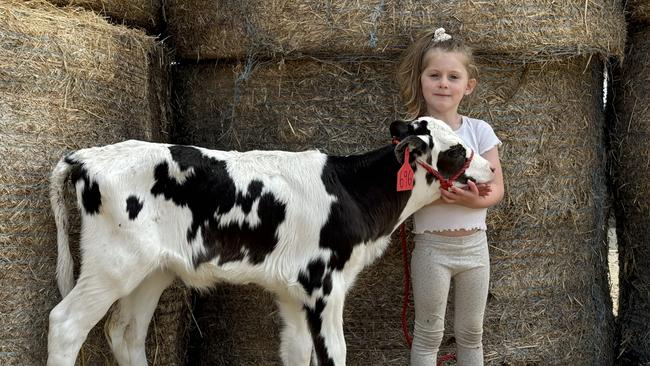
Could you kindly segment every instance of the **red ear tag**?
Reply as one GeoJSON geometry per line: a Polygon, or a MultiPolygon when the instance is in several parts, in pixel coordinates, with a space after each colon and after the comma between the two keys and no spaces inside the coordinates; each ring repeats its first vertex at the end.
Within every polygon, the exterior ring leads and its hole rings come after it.
{"type": "Polygon", "coordinates": [[[404,162],[402,166],[399,170],[397,174],[397,191],[404,191],[411,190],[413,187],[414,177],[414,173],[409,163],[410,152],[408,147],[406,147],[404,155],[404,162]]]}

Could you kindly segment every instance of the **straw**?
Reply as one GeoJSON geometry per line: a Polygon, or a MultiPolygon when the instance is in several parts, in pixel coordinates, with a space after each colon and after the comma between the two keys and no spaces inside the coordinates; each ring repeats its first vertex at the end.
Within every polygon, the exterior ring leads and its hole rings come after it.
{"type": "MultiPolygon", "coordinates": [[[[168,133],[168,95],[166,53],[163,46],[141,32],[108,24],[103,18],[78,8],[61,9],[43,1],[0,0],[0,11],[0,146],[0,289],[0,365],[44,365],[47,355],[48,313],[61,300],[55,282],[56,252],[56,234],[48,197],[48,178],[53,165],[66,151],[133,138],[155,141],[167,140],[168,133]]],[[[148,353],[151,362],[158,365],[179,363],[184,357],[185,346],[181,346],[187,312],[187,293],[177,287],[164,294],[148,342],[148,353]]],[[[103,364],[112,360],[103,332],[103,324],[98,324],[82,348],[79,360],[80,365],[103,364]]],[[[71,213],[73,246],[75,252],[79,231],[78,216],[71,195],[67,201],[71,213]]]]}
{"type": "MultiPolygon", "coordinates": [[[[603,64],[597,58],[582,57],[543,64],[517,65],[480,59],[481,78],[475,95],[464,103],[461,112],[489,121],[505,144],[500,149],[506,182],[506,196],[501,204],[490,210],[489,220],[492,261],[492,282],[485,323],[485,353],[490,365],[563,364],[590,365],[613,360],[613,321],[607,283],[607,269],[604,231],[608,207],[604,171],[602,80],[603,64]]],[[[387,128],[401,109],[393,79],[395,64],[391,59],[362,59],[342,56],[338,61],[312,59],[241,62],[177,66],[174,79],[177,130],[176,141],[220,149],[277,149],[297,151],[315,147],[329,153],[344,154],[364,151],[390,143],[387,128]]],[[[229,288],[199,299],[198,316],[203,346],[193,356],[208,364],[277,364],[279,321],[272,296],[255,287],[243,289],[229,288]]],[[[379,263],[363,272],[349,294],[344,315],[349,365],[382,365],[408,364],[408,354],[401,335],[400,314],[402,287],[402,266],[398,243],[394,242],[379,263]]],[[[444,352],[451,350],[452,325],[448,326],[444,352]]]]}
{"type": "Polygon", "coordinates": [[[482,1],[461,0],[439,1],[336,0],[324,2],[315,0],[295,1],[284,0],[268,1],[187,0],[167,2],[165,6],[171,43],[180,59],[191,60],[226,59],[243,59],[247,54],[254,53],[262,58],[275,57],[289,57],[296,58],[306,55],[325,57],[334,54],[344,54],[373,56],[399,54],[420,31],[441,26],[452,34],[461,35],[480,53],[499,55],[503,60],[534,62],[556,60],[569,56],[598,54],[606,56],[622,56],[625,42],[625,23],[621,2],[613,0],[577,1],[570,0],[482,1]]]}
{"type": "Polygon", "coordinates": [[[142,28],[154,34],[159,32],[162,25],[162,0],[48,0],[51,2],[60,6],[81,7],[88,10],[93,10],[99,14],[110,18],[114,23],[121,24],[123,23],[128,25],[142,28]]]}
{"type": "Polygon", "coordinates": [[[648,139],[650,132],[650,27],[646,24],[631,33],[626,59],[622,66],[614,69],[613,108],[610,121],[613,127],[611,132],[612,166],[612,190],[615,197],[615,206],[619,251],[620,275],[620,285],[619,331],[621,360],[627,364],[642,364],[650,362],[650,275],[647,270],[650,263],[650,246],[648,224],[650,217],[650,201],[646,195],[650,188],[649,182],[650,170],[649,159],[650,146],[648,139]]]}

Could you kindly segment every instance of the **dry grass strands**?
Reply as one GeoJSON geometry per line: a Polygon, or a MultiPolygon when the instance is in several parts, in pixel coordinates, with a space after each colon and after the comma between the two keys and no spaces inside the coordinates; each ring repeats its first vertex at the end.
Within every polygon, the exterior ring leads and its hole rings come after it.
{"type": "Polygon", "coordinates": [[[612,190],[616,198],[615,202],[620,264],[620,289],[619,328],[622,358],[628,364],[643,364],[650,363],[650,274],[648,270],[650,263],[650,232],[648,224],[650,217],[650,200],[647,195],[650,190],[650,166],[648,158],[650,149],[650,26],[631,33],[628,52],[623,66],[614,73],[613,105],[615,114],[611,120],[613,127],[611,137],[611,147],[614,158],[612,165],[612,190]]]}
{"type": "Polygon", "coordinates": [[[277,60],[272,62],[246,62],[179,66],[175,74],[176,126],[175,138],[177,142],[199,145],[212,148],[244,150],[261,149],[281,149],[293,151],[316,148],[335,153],[348,153],[362,151],[388,143],[390,136],[386,127],[397,117],[395,112],[399,107],[399,99],[395,92],[396,86],[386,80],[394,74],[394,63],[389,61],[339,63],[335,62],[299,61],[286,62],[277,60]]]}
{"type": "Polygon", "coordinates": [[[626,12],[628,12],[630,21],[637,23],[650,23],[650,1],[646,0],[627,0],[626,3],[626,12]]]}
{"type": "Polygon", "coordinates": [[[491,364],[524,365],[568,364],[577,365],[613,364],[613,319],[607,281],[607,251],[605,229],[608,206],[604,174],[604,124],[602,84],[603,65],[594,58],[578,58],[559,63],[552,63],[539,67],[512,67],[502,64],[483,65],[481,82],[475,96],[468,100],[462,112],[489,120],[504,143],[500,150],[505,177],[506,195],[503,201],[488,214],[491,261],[491,285],[485,321],[485,338],[486,359],[491,364]]]}
{"type": "Polygon", "coordinates": [[[566,0],[488,1],[481,2],[466,0],[445,1],[345,0],[328,1],[306,0],[296,2],[287,0],[269,1],[258,0],[242,2],[223,0],[168,0],[165,5],[171,40],[180,59],[218,59],[227,58],[242,59],[248,54],[295,56],[306,54],[322,57],[333,54],[371,55],[394,54],[402,51],[420,31],[443,25],[452,34],[462,34],[478,52],[497,54],[507,60],[519,59],[524,61],[555,60],[566,56],[594,54],[622,56],[625,39],[625,23],[621,3],[613,0],[583,1],[566,0]]]}
{"type": "MultiPolygon", "coordinates": [[[[579,58],[569,61],[527,67],[492,63],[481,63],[481,80],[475,96],[464,105],[464,113],[490,121],[504,142],[502,149],[507,195],[504,201],[489,213],[493,280],[486,319],[485,350],[489,364],[597,364],[613,358],[611,305],[607,288],[604,237],[606,204],[602,155],[602,65],[594,59],[579,58]]],[[[323,62],[302,60],[283,63],[248,63],[183,66],[176,71],[175,82],[179,141],[223,149],[249,150],[254,148],[296,150],[314,147],[333,153],[361,152],[388,143],[387,127],[400,107],[393,79],[393,65],[384,60],[374,61],[323,62]]],[[[352,365],[384,365],[407,364],[408,356],[401,333],[402,261],[396,241],[382,259],[361,274],[346,303],[344,319],[348,346],[348,362],[352,365]]],[[[196,355],[206,364],[229,364],[245,360],[244,364],[277,364],[279,320],[271,296],[257,288],[229,288],[206,299],[198,315],[205,347],[196,355]],[[243,306],[247,314],[236,315],[243,306]],[[255,344],[255,350],[243,345],[255,344]]],[[[447,327],[448,341],[453,327],[447,327]]]]}
{"type": "MultiPolygon", "coordinates": [[[[78,9],[62,9],[45,2],[0,0],[0,132],[0,252],[2,256],[0,282],[1,291],[0,308],[0,365],[45,365],[49,311],[61,300],[54,279],[56,263],[56,234],[48,197],[48,178],[54,163],[66,152],[78,148],[115,142],[128,138],[163,141],[166,137],[168,89],[164,82],[166,71],[162,46],[140,32],[109,24],[98,15],[78,9]]],[[[176,329],[186,301],[185,293],[177,290],[166,293],[151,330],[157,335],[151,337],[148,349],[151,360],[157,359],[156,364],[179,364],[181,347],[168,337],[178,338],[183,329],[176,329]]],[[[80,364],[102,364],[111,360],[102,327],[98,324],[82,350],[80,364]]]]}
{"type": "MultiPolygon", "coordinates": [[[[604,169],[604,122],[602,99],[602,65],[594,59],[578,58],[564,62],[528,67],[494,63],[480,64],[481,78],[477,92],[462,105],[462,113],[488,120],[504,143],[500,151],[505,178],[506,194],[503,201],[488,212],[488,230],[491,260],[491,282],[484,328],[484,345],[486,365],[611,365],[614,357],[613,324],[607,278],[605,227],[608,208],[604,169]]],[[[445,353],[453,350],[453,308],[451,302],[447,316],[445,353]]]]}
{"type": "Polygon", "coordinates": [[[124,23],[130,25],[140,27],[152,31],[156,31],[161,25],[162,0],[48,0],[57,5],[79,7],[92,10],[106,16],[110,17],[114,22],[119,24],[124,23]]]}

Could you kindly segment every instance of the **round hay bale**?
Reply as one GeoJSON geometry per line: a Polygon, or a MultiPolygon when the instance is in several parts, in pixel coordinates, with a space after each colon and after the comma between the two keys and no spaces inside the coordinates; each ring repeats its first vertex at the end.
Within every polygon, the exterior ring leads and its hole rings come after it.
{"type": "Polygon", "coordinates": [[[453,34],[462,34],[478,52],[497,54],[507,60],[552,60],[567,56],[593,54],[622,56],[625,39],[625,23],[621,2],[612,0],[602,0],[586,2],[541,0],[482,2],[467,0],[445,1],[427,1],[341,0],[324,2],[315,0],[283,1],[176,0],[166,2],[165,7],[170,38],[179,58],[193,60],[219,59],[228,58],[241,59],[249,54],[295,56],[306,54],[326,57],[333,54],[370,55],[395,54],[404,50],[416,34],[423,30],[442,25],[453,34]]]}
{"type": "Polygon", "coordinates": [[[119,24],[123,23],[145,29],[152,33],[159,32],[161,26],[162,10],[162,0],[48,0],[58,6],[68,6],[81,7],[85,9],[92,10],[100,14],[111,18],[114,22],[119,24]]]}
{"type": "Polygon", "coordinates": [[[625,2],[626,6],[626,11],[631,22],[638,23],[650,23],[650,1],[646,0],[629,0],[625,2]]]}
{"type": "MultiPolygon", "coordinates": [[[[490,364],[606,364],[613,356],[611,301],[608,294],[604,234],[607,204],[602,163],[603,155],[602,64],[595,59],[580,58],[562,62],[524,66],[481,61],[481,78],[476,95],[463,106],[464,113],[490,121],[505,144],[501,149],[506,181],[506,199],[490,211],[489,220],[492,261],[492,288],[486,316],[485,355],[490,364]]],[[[270,149],[299,150],[316,147],[328,152],[342,154],[364,151],[388,143],[387,127],[401,109],[394,80],[394,63],[387,60],[328,61],[305,60],[268,63],[243,62],[178,66],[175,74],[177,141],[221,149],[270,149]]],[[[344,317],[349,365],[383,365],[408,364],[408,355],[401,332],[402,263],[399,244],[395,240],[385,255],[372,267],[361,273],[346,302],[344,317]]],[[[225,296],[211,296],[198,300],[203,303],[197,312],[204,347],[197,356],[205,364],[232,364],[244,359],[266,364],[279,363],[277,352],[280,320],[268,314],[276,309],[270,294],[253,296],[248,290],[233,289],[225,296]],[[231,337],[226,353],[212,345],[222,337],[231,337]],[[250,342],[260,346],[257,350],[243,349],[250,342]],[[244,316],[235,315],[244,304],[248,310],[244,316]]],[[[452,326],[447,328],[444,352],[451,350],[452,326]]]]}
{"type": "Polygon", "coordinates": [[[650,263],[650,200],[647,195],[650,190],[650,169],[648,156],[650,152],[650,27],[646,26],[631,33],[628,52],[622,67],[616,69],[614,74],[613,103],[614,112],[612,120],[611,147],[613,156],[612,169],[612,189],[615,199],[615,210],[617,227],[620,269],[619,317],[618,322],[622,364],[650,364],[650,274],[648,270],[650,263]]]}
{"type": "MultiPolygon", "coordinates": [[[[0,129],[0,251],[2,258],[0,264],[0,325],[0,365],[45,365],[47,351],[48,313],[60,300],[55,280],[56,256],[56,231],[49,203],[49,175],[56,161],[69,150],[133,138],[157,141],[166,140],[169,89],[165,77],[168,71],[164,49],[153,39],[138,31],[112,25],[93,13],[79,9],[63,9],[42,1],[2,1],[0,7],[0,129]]],[[[179,323],[185,313],[187,293],[179,290],[171,290],[165,294],[153,325],[148,349],[150,360],[156,360],[156,364],[179,364],[185,350],[177,343],[184,328],[179,323]]],[[[82,349],[80,360],[83,364],[103,364],[112,360],[101,324],[95,328],[82,349]]],[[[76,210],[72,209],[71,223],[78,221],[76,210]]],[[[71,209],[74,205],[71,197],[67,204],[71,209]]],[[[71,234],[78,235],[78,224],[71,234]]]]}

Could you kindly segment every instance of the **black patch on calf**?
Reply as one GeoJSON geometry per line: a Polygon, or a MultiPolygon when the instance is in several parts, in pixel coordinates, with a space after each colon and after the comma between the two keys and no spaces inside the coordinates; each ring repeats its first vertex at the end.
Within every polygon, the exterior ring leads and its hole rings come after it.
{"type": "Polygon", "coordinates": [[[324,296],[326,296],[330,294],[332,289],[332,283],[331,272],[328,272],[325,276],[323,280],[322,289],[323,287],[323,292],[324,296]]]}
{"type": "Polygon", "coordinates": [[[325,272],[326,266],[325,262],[320,259],[316,259],[311,261],[305,270],[301,270],[298,277],[298,280],[305,290],[308,295],[312,294],[314,290],[323,286],[323,276],[325,272]]]}
{"type": "Polygon", "coordinates": [[[334,364],[333,360],[329,357],[324,338],[320,333],[322,328],[322,320],[321,316],[326,304],[324,299],[320,298],[316,301],[314,309],[308,306],[304,307],[313,342],[319,365],[333,366],[334,364]]]}
{"type": "Polygon", "coordinates": [[[65,160],[67,163],[72,165],[70,176],[72,182],[76,187],[76,183],[81,179],[85,183],[81,194],[82,204],[87,214],[98,214],[101,204],[101,194],[97,182],[91,180],[83,163],[78,162],[69,156],[65,156],[65,160]]]}
{"type": "Polygon", "coordinates": [[[127,198],[126,203],[126,211],[128,212],[130,221],[131,220],[135,220],[143,207],[143,203],[139,201],[139,200],[136,196],[132,195],[131,195],[127,198]]]}
{"type": "Polygon", "coordinates": [[[248,214],[250,211],[254,202],[254,200],[260,197],[263,187],[263,182],[256,180],[252,180],[248,187],[247,194],[243,195],[240,191],[237,197],[236,203],[240,205],[244,213],[248,214]]]}
{"type": "MultiPolygon", "coordinates": [[[[428,126],[427,121],[417,121],[415,128],[412,123],[408,123],[401,121],[396,121],[391,124],[390,129],[391,136],[396,139],[401,140],[408,136],[417,135],[430,135],[430,131],[427,126],[428,126]]],[[[430,147],[432,147],[433,142],[430,138],[429,143],[430,147]]]]}
{"type": "Polygon", "coordinates": [[[438,158],[437,164],[438,170],[445,178],[449,178],[461,170],[466,161],[466,150],[461,144],[457,144],[452,146],[448,149],[439,153],[438,158]]]}
{"type": "Polygon", "coordinates": [[[219,265],[226,262],[243,260],[244,256],[241,249],[246,249],[250,261],[254,264],[263,262],[267,254],[273,251],[278,241],[276,234],[277,227],[281,224],[285,217],[285,206],[274,198],[272,194],[266,193],[259,198],[258,213],[261,223],[253,229],[245,221],[241,226],[235,222],[220,228],[217,220],[210,219],[208,225],[203,226],[203,237],[208,253],[205,257],[195,260],[196,265],[209,260],[220,254],[219,265]]]}
{"type": "Polygon", "coordinates": [[[337,197],[337,201],[331,205],[329,218],[320,231],[320,247],[331,249],[332,253],[328,264],[331,269],[342,270],[350,257],[354,246],[389,235],[396,224],[410,196],[410,191],[396,192],[396,172],[400,168],[391,145],[362,155],[342,157],[328,157],[321,178],[328,193],[337,197]]]}
{"type": "MultiPolygon", "coordinates": [[[[409,123],[409,130],[410,134],[417,135],[429,135],[430,137],[430,131],[428,127],[428,122],[423,120],[417,122],[417,126],[414,128],[411,123],[410,125],[409,123]]],[[[432,140],[430,140],[430,144],[432,144],[432,140]]]]}
{"type": "Polygon", "coordinates": [[[167,199],[182,207],[188,207],[192,213],[192,222],[187,231],[187,242],[194,241],[200,228],[206,252],[203,256],[194,259],[195,267],[220,255],[219,263],[244,260],[243,251],[247,252],[250,261],[255,264],[261,263],[264,259],[277,245],[278,239],[276,234],[277,228],[284,220],[286,212],[285,205],[274,197],[270,192],[262,193],[264,187],[261,181],[253,179],[246,190],[246,194],[238,193],[235,185],[226,168],[226,162],[203,155],[197,148],[185,146],[171,146],[169,149],[173,159],[184,173],[191,168],[193,172],[181,184],[169,174],[169,164],[165,161],[157,165],[154,169],[155,182],[150,191],[155,196],[162,195],[167,199]],[[252,227],[245,221],[241,224],[235,221],[222,226],[219,217],[229,212],[237,204],[245,214],[249,214],[256,199],[259,199],[258,209],[259,225],[252,227]]]}

